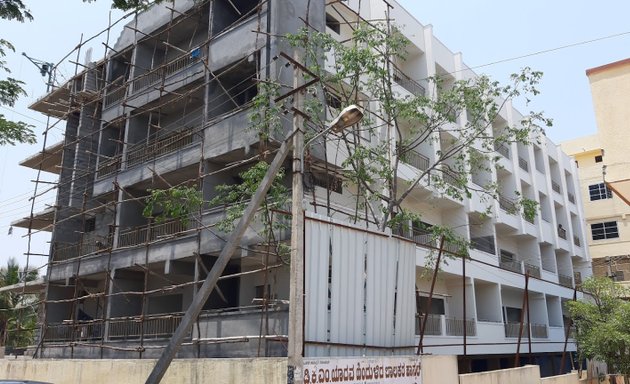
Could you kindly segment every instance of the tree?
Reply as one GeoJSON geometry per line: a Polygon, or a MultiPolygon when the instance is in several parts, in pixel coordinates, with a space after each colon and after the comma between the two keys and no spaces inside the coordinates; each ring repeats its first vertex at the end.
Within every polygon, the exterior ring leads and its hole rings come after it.
{"type": "MultiPolygon", "coordinates": [[[[34,308],[35,300],[27,295],[23,295],[18,292],[2,292],[0,295],[0,343],[5,346],[12,348],[25,347],[32,343],[36,326],[36,312],[34,308]]],[[[0,268],[0,287],[4,287],[30,281],[37,279],[38,275],[37,270],[22,271],[15,258],[9,258],[6,266],[0,268]]]]}
{"type": "Polygon", "coordinates": [[[583,281],[582,288],[587,295],[584,300],[568,302],[568,307],[572,320],[576,328],[576,339],[580,358],[597,359],[607,363],[608,371],[624,375],[625,383],[630,383],[630,302],[625,300],[630,292],[622,286],[607,278],[597,278],[593,277],[583,281]]]}

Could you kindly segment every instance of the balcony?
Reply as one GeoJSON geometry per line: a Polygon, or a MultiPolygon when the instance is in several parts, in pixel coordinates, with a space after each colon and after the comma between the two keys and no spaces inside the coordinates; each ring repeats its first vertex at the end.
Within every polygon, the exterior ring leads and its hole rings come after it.
{"type": "Polygon", "coordinates": [[[499,207],[503,210],[510,214],[515,214],[516,210],[516,203],[510,199],[505,197],[501,195],[499,195],[499,207]]]}
{"type": "MultiPolygon", "coordinates": [[[[522,323],[522,331],[521,338],[528,338],[530,333],[532,338],[548,338],[548,330],[546,324],[540,324],[530,323],[532,324],[522,323]]],[[[521,323],[504,323],[505,337],[507,338],[518,338],[521,327],[521,323]]]]}
{"type": "Polygon", "coordinates": [[[569,288],[573,288],[573,283],[572,278],[570,275],[558,274],[558,276],[559,284],[565,287],[569,288]]]}
{"type": "Polygon", "coordinates": [[[442,172],[442,177],[444,181],[452,186],[458,188],[458,183],[459,177],[456,173],[452,171],[447,169],[443,169],[442,172]]]}
{"type": "MultiPolygon", "coordinates": [[[[441,315],[428,315],[424,335],[427,336],[463,336],[465,331],[467,336],[476,336],[477,332],[475,319],[463,319],[441,315]]],[[[415,333],[419,334],[420,329],[418,328],[422,326],[423,315],[418,315],[419,322],[415,333]]]]}
{"type": "Polygon", "coordinates": [[[169,154],[184,148],[192,144],[193,142],[194,129],[186,129],[168,134],[162,137],[154,138],[147,143],[144,142],[133,144],[129,149],[126,156],[126,166],[129,168],[152,160],[163,155],[169,154]]]}
{"type": "Polygon", "coordinates": [[[485,236],[481,237],[471,238],[471,247],[478,250],[494,255],[496,254],[494,236],[485,236]]]}
{"type": "Polygon", "coordinates": [[[528,162],[524,158],[520,157],[519,158],[519,167],[525,171],[529,172],[528,162]]]}
{"type": "Polygon", "coordinates": [[[70,260],[79,257],[108,251],[111,247],[111,239],[102,237],[104,238],[89,238],[77,243],[71,243],[55,242],[53,245],[53,261],[70,260]]]}
{"type": "Polygon", "coordinates": [[[187,68],[200,61],[202,57],[200,48],[197,48],[189,54],[178,57],[170,62],[148,72],[140,75],[132,81],[132,94],[136,94],[136,93],[160,82],[164,79],[174,74],[187,68]]]}
{"type": "Polygon", "coordinates": [[[420,170],[425,171],[429,168],[429,158],[413,150],[406,151],[401,157],[400,160],[401,161],[420,170]]]}
{"type": "Polygon", "coordinates": [[[393,73],[393,79],[395,82],[415,96],[424,96],[426,92],[424,87],[414,80],[405,74],[398,68],[394,66],[393,73]]]}
{"type": "Polygon", "coordinates": [[[121,85],[111,85],[106,88],[106,92],[103,101],[103,109],[107,109],[117,105],[121,103],[125,96],[127,88],[126,84],[121,85]]]}
{"type": "MultiPolygon", "coordinates": [[[[418,245],[428,247],[434,249],[438,249],[439,245],[437,239],[434,238],[434,234],[430,231],[426,229],[412,228],[412,234],[410,240],[414,241],[418,245]]],[[[446,241],[445,241],[443,245],[443,250],[450,253],[455,254],[460,254],[460,248],[456,244],[446,241]]]]}
{"type": "Polygon", "coordinates": [[[575,195],[569,192],[567,193],[569,202],[573,203],[574,205],[576,202],[575,195]]]}
{"type": "Polygon", "coordinates": [[[133,229],[121,231],[118,236],[117,248],[131,247],[175,236],[182,236],[190,233],[189,232],[193,231],[191,223],[185,223],[180,220],[173,220],[157,224],[153,223],[146,226],[139,226],[133,229]]]}
{"type": "Polygon", "coordinates": [[[575,235],[573,237],[573,242],[575,246],[580,247],[581,247],[581,244],[579,236],[575,235]]]}
{"type": "Polygon", "coordinates": [[[510,159],[510,152],[509,147],[502,143],[495,143],[494,146],[495,150],[504,157],[508,159],[510,159]]]}
{"type": "Polygon", "coordinates": [[[566,229],[559,225],[557,230],[558,232],[558,236],[561,238],[565,240],[567,240],[567,234],[566,229]]]}
{"type": "Polygon", "coordinates": [[[551,182],[552,188],[552,190],[558,193],[561,193],[561,189],[559,184],[556,182],[552,180],[551,182]]]}
{"type": "Polygon", "coordinates": [[[113,175],[121,169],[121,160],[119,156],[115,158],[109,159],[105,161],[101,164],[99,164],[99,168],[97,170],[97,178],[102,178],[113,175]]]}
{"type": "Polygon", "coordinates": [[[539,267],[535,265],[524,262],[524,268],[527,274],[534,277],[539,278],[541,277],[541,274],[540,267],[539,267]]]}
{"type": "Polygon", "coordinates": [[[181,322],[184,314],[178,313],[166,315],[145,317],[144,319],[131,317],[132,318],[117,318],[109,320],[109,340],[126,340],[139,339],[142,337],[151,339],[162,338],[168,338],[174,333],[181,322]]]}
{"type": "Polygon", "coordinates": [[[499,264],[500,268],[521,274],[523,273],[522,265],[521,261],[515,260],[512,258],[504,256],[506,255],[501,255],[500,257],[499,264]]]}

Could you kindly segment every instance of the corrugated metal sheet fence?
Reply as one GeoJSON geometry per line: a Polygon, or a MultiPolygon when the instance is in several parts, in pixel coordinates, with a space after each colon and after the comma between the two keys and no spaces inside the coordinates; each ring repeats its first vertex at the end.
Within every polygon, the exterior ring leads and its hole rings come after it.
{"type": "Polygon", "coordinates": [[[414,342],[415,298],[415,260],[416,246],[412,242],[356,227],[307,212],[305,231],[305,357],[407,354],[412,353],[414,342]]]}

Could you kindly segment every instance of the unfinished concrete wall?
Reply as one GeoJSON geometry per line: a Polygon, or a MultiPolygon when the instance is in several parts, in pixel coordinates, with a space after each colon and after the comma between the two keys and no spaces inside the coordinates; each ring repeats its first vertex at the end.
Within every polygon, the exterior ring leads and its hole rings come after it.
{"type": "Polygon", "coordinates": [[[501,384],[505,383],[516,384],[540,384],[540,367],[535,365],[521,367],[494,371],[459,375],[459,384],[501,384]]]}

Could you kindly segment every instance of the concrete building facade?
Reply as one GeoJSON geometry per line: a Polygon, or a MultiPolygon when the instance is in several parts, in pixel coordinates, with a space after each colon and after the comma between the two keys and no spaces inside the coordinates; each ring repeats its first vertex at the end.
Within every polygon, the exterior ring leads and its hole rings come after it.
{"type": "Polygon", "coordinates": [[[595,275],[612,278],[616,281],[623,282],[630,280],[630,233],[628,219],[630,212],[630,186],[628,182],[630,173],[630,160],[627,154],[627,147],[630,142],[629,121],[630,115],[626,107],[626,102],[630,96],[630,60],[627,59],[586,70],[590,84],[597,126],[597,134],[579,138],[562,143],[562,149],[574,158],[579,168],[580,189],[584,197],[584,211],[588,229],[588,244],[593,261],[593,271],[595,275]]]}
{"type": "MultiPolygon", "coordinates": [[[[213,229],[226,210],[203,207],[188,220],[158,222],[142,215],[147,190],[182,185],[200,190],[206,202],[216,196],[215,185],[240,182],[238,173],[247,168],[247,159],[261,149],[259,137],[248,128],[251,102],[258,92],[256,79],[275,79],[285,85],[294,82],[290,63],[277,58],[292,51],[281,36],[302,28],[308,2],[310,26],[345,41],[353,21],[379,19],[388,12],[409,42],[407,60],[398,63],[393,77],[397,93],[438,96],[419,79],[439,75],[447,84],[474,75],[458,53],[453,53],[433,35],[431,26],[422,24],[395,2],[378,0],[345,2],[225,0],[199,2],[182,0],[171,6],[154,6],[127,25],[108,55],[32,105],[35,110],[65,120],[65,139],[24,161],[24,165],[60,174],[56,207],[15,223],[33,229],[52,230],[52,245],[40,319],[43,325],[35,351],[41,357],[94,358],[155,358],[174,331],[224,244],[226,234],[213,229]]],[[[425,224],[451,226],[458,236],[472,244],[469,260],[445,264],[436,285],[430,309],[426,306],[430,288],[425,261],[435,249],[435,239],[411,222],[409,232],[384,235],[413,246],[412,285],[403,297],[415,297],[415,307],[393,312],[408,324],[418,324],[426,317],[423,353],[459,355],[467,371],[511,367],[519,342],[521,356],[540,363],[546,375],[557,373],[568,333],[566,303],[574,297],[574,286],[590,273],[590,256],[586,249],[576,165],[545,136],[533,137],[531,146],[513,143],[496,148],[501,166],[468,180],[481,187],[487,182],[497,182],[504,194],[489,209],[479,193],[459,200],[438,194],[428,181],[420,183],[404,207],[421,214],[425,224]],[[520,195],[538,202],[539,214],[531,221],[514,212],[514,200],[520,195]]],[[[258,222],[251,227],[180,351],[179,357],[285,356],[288,329],[289,267],[283,257],[269,256],[255,230],[258,222]]],[[[306,340],[308,356],[414,353],[420,339],[418,327],[402,340],[385,338],[377,345],[333,343],[334,335],[357,330],[356,322],[333,321],[335,261],[316,276],[325,287],[319,291],[323,325],[318,339],[306,340]]],[[[326,202],[335,209],[310,213],[307,220],[345,225],[352,188],[342,188],[325,176],[311,178],[308,210],[316,212],[317,202],[326,202]]],[[[441,149],[439,139],[433,145],[420,145],[414,155],[403,160],[401,182],[409,181],[441,149]]],[[[492,126],[494,131],[517,125],[523,116],[507,102],[492,126]]],[[[291,116],[281,119],[284,136],[292,130],[291,116]]],[[[306,257],[329,252],[313,243],[306,257]]],[[[311,227],[306,238],[333,232],[311,227]]],[[[279,229],[276,240],[286,241],[291,234],[279,229]]],[[[367,313],[368,309],[354,305],[356,311],[367,313]]],[[[576,351],[570,339],[566,350],[576,351]]],[[[391,287],[392,303],[398,295],[391,287]]]]}

